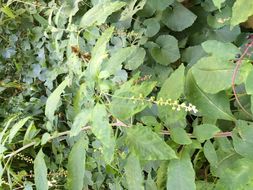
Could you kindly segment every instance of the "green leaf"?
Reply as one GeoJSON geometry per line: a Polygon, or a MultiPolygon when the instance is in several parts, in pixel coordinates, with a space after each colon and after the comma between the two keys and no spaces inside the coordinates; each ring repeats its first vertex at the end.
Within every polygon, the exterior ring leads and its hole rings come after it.
{"type": "Polygon", "coordinates": [[[174,3],[170,9],[170,7],[166,9],[163,13],[162,18],[162,22],[170,29],[174,31],[182,31],[187,28],[191,26],[194,22],[196,20],[197,16],[190,11],[190,10],[186,8],[180,3],[174,3]]]}
{"type": "MultiPolygon", "coordinates": [[[[231,87],[234,69],[235,69],[235,65],[231,62],[225,61],[219,58],[212,56],[208,57],[201,58],[192,68],[192,73],[195,79],[198,86],[207,93],[209,93],[214,94],[223,90],[225,90],[231,87]]],[[[244,81],[251,66],[249,65],[245,65],[240,68],[240,71],[236,77],[236,79],[235,83],[238,84],[242,83],[244,81]]]]}
{"type": "Polygon", "coordinates": [[[198,125],[194,127],[194,129],[193,133],[202,144],[205,140],[207,140],[213,138],[215,134],[216,134],[221,131],[220,130],[217,126],[210,124],[201,124],[203,125],[198,125]]]}
{"type": "Polygon", "coordinates": [[[219,9],[221,8],[222,3],[223,3],[227,0],[212,0],[215,6],[219,9]]]}
{"type": "Polygon", "coordinates": [[[234,59],[237,54],[240,54],[240,50],[236,46],[231,43],[225,43],[215,40],[209,40],[204,42],[200,45],[203,47],[204,51],[216,57],[218,57],[225,60],[229,60],[234,59]]]}
{"type": "Polygon", "coordinates": [[[169,64],[174,62],[180,58],[180,54],[178,46],[178,42],[176,38],[170,35],[160,35],[156,40],[156,44],[154,44],[155,46],[150,50],[151,52],[152,57],[159,63],[163,65],[169,65],[169,64]]]}
{"type": "Polygon", "coordinates": [[[249,16],[253,15],[253,1],[249,0],[236,0],[232,8],[232,15],[231,22],[231,26],[235,26],[247,20],[249,16]]]}
{"type": "Polygon", "coordinates": [[[1,8],[1,11],[7,15],[9,17],[13,19],[15,18],[15,15],[13,11],[12,12],[12,8],[11,10],[8,6],[5,6],[1,8]]]}
{"type": "Polygon", "coordinates": [[[175,1],[173,0],[158,0],[160,1],[154,0],[147,0],[148,3],[150,7],[151,7],[157,10],[161,11],[165,9],[175,1]]]}
{"type": "Polygon", "coordinates": [[[9,142],[10,144],[17,133],[24,125],[31,117],[27,117],[25,118],[24,118],[19,121],[15,124],[13,125],[10,131],[9,138],[9,142]]]}
{"type": "Polygon", "coordinates": [[[78,190],[82,190],[83,188],[84,181],[85,167],[86,153],[85,148],[87,143],[83,136],[80,136],[79,140],[75,143],[71,150],[69,154],[67,168],[68,169],[67,184],[68,189],[78,190]]]}
{"type": "Polygon", "coordinates": [[[60,99],[61,94],[63,93],[65,88],[66,88],[70,81],[69,77],[66,77],[64,81],[51,93],[46,102],[45,113],[46,117],[48,118],[50,122],[54,122],[53,121],[55,117],[54,114],[59,105],[60,99]]]}
{"type": "Polygon", "coordinates": [[[162,140],[156,133],[152,132],[151,128],[141,126],[139,125],[140,126],[135,126],[131,128],[127,129],[127,135],[126,142],[132,152],[139,156],[140,160],[167,160],[172,159],[177,157],[173,149],[162,140]]]}
{"type": "Polygon", "coordinates": [[[198,45],[196,46],[192,46],[185,49],[182,53],[182,61],[184,62],[188,62],[187,67],[192,67],[198,60],[207,55],[205,51],[203,50],[202,46],[198,45]]]}
{"type": "Polygon", "coordinates": [[[213,145],[210,141],[211,140],[207,140],[205,144],[204,145],[204,149],[203,147],[204,154],[207,159],[212,166],[216,166],[218,163],[218,159],[215,149],[213,145]]]}
{"type": "Polygon", "coordinates": [[[51,137],[49,133],[44,133],[41,139],[41,145],[43,145],[47,143],[50,139],[50,137],[51,137]]]}
{"type": "Polygon", "coordinates": [[[192,142],[190,138],[184,129],[180,127],[173,127],[172,129],[171,127],[170,133],[171,131],[171,136],[172,140],[178,144],[187,145],[187,144],[191,144],[192,142]]]}
{"type": "Polygon", "coordinates": [[[253,92],[253,82],[252,84],[253,78],[253,70],[251,70],[248,75],[245,82],[245,86],[247,94],[251,94],[252,96],[253,92]]]}
{"type": "Polygon", "coordinates": [[[81,111],[74,119],[73,126],[71,128],[70,133],[70,137],[78,135],[81,131],[81,128],[84,127],[85,127],[85,125],[89,122],[90,118],[90,111],[92,110],[83,110],[85,111],[81,111]]]}
{"type": "Polygon", "coordinates": [[[143,23],[146,27],[145,35],[148,37],[152,37],[158,33],[160,29],[160,25],[158,21],[154,18],[148,18],[150,19],[146,19],[143,23]]]}
{"type": "Polygon", "coordinates": [[[47,167],[45,163],[44,156],[44,154],[41,149],[34,160],[34,177],[36,188],[38,190],[48,190],[48,186],[47,173],[47,167]]]}
{"type": "Polygon", "coordinates": [[[135,70],[142,64],[143,64],[145,58],[146,52],[144,48],[138,47],[140,48],[136,48],[136,51],[132,52],[134,53],[130,55],[127,59],[125,63],[125,68],[129,70],[135,70]]]}
{"type": "Polygon", "coordinates": [[[195,182],[195,173],[191,162],[190,159],[184,158],[183,158],[179,160],[171,160],[168,166],[167,173],[167,190],[175,189],[178,190],[194,190],[196,189],[195,182]]]}
{"type": "Polygon", "coordinates": [[[235,119],[231,112],[230,108],[229,101],[225,93],[226,92],[220,92],[217,94],[210,94],[206,93],[199,87],[194,79],[190,69],[187,75],[186,82],[186,94],[188,99],[192,104],[196,106],[200,113],[204,116],[205,116],[217,119],[231,120],[235,120],[235,119]]]}
{"type": "Polygon", "coordinates": [[[98,139],[100,140],[103,146],[103,148],[102,152],[107,163],[109,163],[112,161],[114,154],[114,152],[115,140],[113,136],[113,132],[111,126],[109,125],[109,121],[108,117],[109,117],[107,113],[106,108],[104,104],[97,104],[94,108],[93,110],[91,119],[92,123],[92,131],[97,138],[98,139]]]}
{"type": "Polygon", "coordinates": [[[252,152],[253,140],[252,136],[253,134],[253,124],[242,120],[238,120],[237,122],[236,120],[236,128],[234,128],[232,135],[234,148],[236,152],[243,156],[247,158],[253,159],[253,150],[252,152]]]}
{"type": "Polygon", "coordinates": [[[93,25],[94,24],[100,25],[104,23],[106,21],[107,17],[111,15],[112,13],[117,11],[119,10],[127,4],[124,2],[119,1],[111,2],[105,1],[107,2],[101,2],[97,4],[85,13],[83,17],[81,19],[79,26],[82,27],[88,27],[93,25]]]}
{"type": "Polygon", "coordinates": [[[134,155],[132,154],[131,153],[127,159],[125,169],[127,183],[128,185],[128,189],[135,190],[144,190],[143,181],[143,179],[141,167],[138,158],[134,155]]]}

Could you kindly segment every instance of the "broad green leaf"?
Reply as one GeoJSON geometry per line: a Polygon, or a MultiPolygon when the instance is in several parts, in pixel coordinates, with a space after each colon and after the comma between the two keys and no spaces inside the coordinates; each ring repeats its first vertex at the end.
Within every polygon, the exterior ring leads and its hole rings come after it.
{"type": "Polygon", "coordinates": [[[173,190],[171,189],[182,190],[194,190],[196,189],[195,180],[195,173],[191,162],[190,159],[184,158],[180,158],[182,159],[175,160],[171,160],[168,166],[167,173],[167,190],[173,190]]]}
{"type": "Polygon", "coordinates": [[[187,144],[191,144],[192,142],[190,138],[184,129],[180,127],[174,127],[170,129],[171,135],[172,140],[178,144],[187,145],[187,144]]]}
{"type": "Polygon", "coordinates": [[[38,190],[48,190],[47,170],[47,166],[46,166],[44,158],[44,154],[42,150],[40,150],[36,157],[34,161],[34,177],[36,188],[38,190]]]}
{"type": "Polygon", "coordinates": [[[50,137],[51,137],[49,133],[44,133],[41,139],[41,145],[43,145],[47,143],[48,141],[49,139],[50,141],[50,137]]]}
{"type": "Polygon", "coordinates": [[[132,154],[131,153],[127,159],[125,169],[127,183],[128,185],[128,189],[135,190],[144,190],[143,181],[143,179],[141,167],[138,158],[134,155],[132,154]]]}
{"type": "Polygon", "coordinates": [[[192,104],[196,106],[200,113],[204,116],[211,117],[217,119],[231,120],[235,120],[235,119],[231,112],[230,108],[229,101],[225,93],[226,92],[220,92],[217,94],[209,94],[204,92],[197,84],[190,70],[187,75],[186,82],[186,94],[188,99],[192,104]]]}
{"type": "Polygon", "coordinates": [[[211,144],[210,140],[207,140],[205,144],[204,145],[204,149],[203,147],[204,154],[206,158],[212,166],[217,166],[218,162],[218,158],[214,147],[212,143],[211,144]]]}
{"type": "Polygon", "coordinates": [[[156,179],[157,178],[156,182],[158,190],[159,189],[166,189],[167,173],[168,163],[170,162],[166,161],[165,161],[161,162],[161,163],[158,170],[157,171],[157,175],[156,179]]]}
{"type": "Polygon", "coordinates": [[[25,118],[24,118],[19,121],[15,124],[13,125],[10,131],[9,138],[9,142],[10,144],[17,133],[24,125],[31,117],[27,117],[25,118]]]}
{"type": "Polygon", "coordinates": [[[213,138],[215,134],[216,134],[221,131],[220,130],[217,126],[210,124],[201,124],[203,125],[198,125],[194,127],[194,129],[193,133],[202,144],[205,140],[207,140],[213,138]]]}
{"type": "Polygon", "coordinates": [[[134,70],[138,68],[141,64],[143,64],[145,58],[146,52],[144,48],[138,47],[140,48],[135,49],[137,50],[133,52],[134,53],[130,55],[125,62],[125,68],[129,70],[134,70]]]}
{"type": "Polygon", "coordinates": [[[226,0],[212,0],[215,6],[219,9],[221,8],[222,3],[226,2],[224,1],[226,0]]]}
{"type": "MultiPolygon", "coordinates": [[[[234,69],[235,69],[235,65],[231,62],[222,60],[222,59],[212,56],[208,57],[201,58],[192,68],[192,73],[198,86],[204,91],[208,93],[214,94],[227,89],[231,87],[234,69]]],[[[239,84],[243,82],[248,73],[251,66],[249,65],[245,65],[240,68],[240,70],[237,75],[236,78],[236,84],[239,84]]]]}
{"type": "Polygon", "coordinates": [[[253,140],[252,136],[253,134],[253,125],[252,123],[250,124],[245,121],[239,120],[237,121],[236,122],[236,128],[234,128],[232,135],[234,148],[236,152],[243,156],[247,158],[253,159],[253,150],[252,152],[253,140]]]}
{"type": "Polygon", "coordinates": [[[153,45],[155,46],[151,48],[151,54],[154,59],[159,63],[163,65],[169,65],[169,64],[174,62],[180,58],[180,54],[178,46],[178,42],[176,38],[170,35],[160,35],[156,40],[156,44],[153,45]]]}
{"type": "Polygon", "coordinates": [[[110,125],[109,124],[109,120],[105,105],[101,104],[97,104],[94,108],[91,118],[92,124],[92,131],[97,138],[99,140],[100,140],[103,146],[103,148],[102,152],[104,155],[106,162],[109,163],[112,161],[114,154],[115,139],[114,138],[112,129],[110,125]]]}
{"type": "Polygon", "coordinates": [[[230,24],[230,20],[232,15],[232,7],[228,6],[227,6],[223,8],[219,11],[217,11],[210,13],[207,17],[207,21],[208,25],[212,27],[214,29],[220,29],[229,25],[230,24]]]}
{"type": "Polygon", "coordinates": [[[114,27],[109,27],[111,28],[106,29],[98,39],[91,53],[92,57],[89,63],[87,70],[89,72],[89,76],[92,78],[89,80],[94,80],[93,78],[99,74],[101,68],[101,64],[104,58],[107,56],[106,51],[106,46],[110,39],[113,33],[114,29],[114,27]]]}
{"type": "Polygon", "coordinates": [[[240,54],[240,49],[236,47],[236,46],[231,43],[226,43],[215,40],[209,40],[204,42],[200,45],[203,47],[204,51],[213,56],[216,57],[220,58],[224,60],[233,60],[237,54],[240,54]]]}
{"type": "Polygon", "coordinates": [[[85,110],[83,111],[82,111],[78,114],[77,115],[74,119],[74,121],[70,131],[70,137],[78,135],[80,132],[82,127],[86,127],[84,126],[89,122],[90,118],[90,111],[92,110],[85,110]]]}
{"type": "Polygon", "coordinates": [[[174,31],[182,31],[187,28],[191,26],[194,22],[196,20],[197,16],[188,9],[184,7],[181,3],[174,3],[172,6],[172,8],[170,7],[166,9],[163,13],[162,18],[162,22],[170,29],[174,31]]]}
{"type": "Polygon", "coordinates": [[[114,93],[112,97],[112,101],[110,105],[110,110],[113,115],[117,118],[121,120],[125,120],[129,118],[139,112],[143,110],[148,104],[148,102],[137,100],[135,99],[138,99],[141,94],[142,98],[142,99],[146,97],[152,91],[155,86],[156,82],[143,82],[139,85],[134,84],[134,79],[132,79],[121,86],[121,88],[114,93]]]}
{"type": "Polygon", "coordinates": [[[177,157],[173,149],[160,138],[157,134],[153,132],[150,128],[141,126],[139,125],[140,126],[135,126],[131,128],[127,129],[127,134],[126,143],[129,147],[131,151],[132,152],[139,156],[140,160],[169,160],[177,157]]]}
{"type": "Polygon", "coordinates": [[[61,94],[63,93],[65,88],[66,88],[70,81],[69,77],[66,77],[64,81],[51,93],[47,100],[45,110],[45,114],[51,123],[54,119],[55,118],[54,114],[59,105],[60,99],[61,94]]]}
{"type": "Polygon", "coordinates": [[[9,17],[13,19],[16,17],[12,9],[7,6],[5,6],[1,8],[1,11],[7,15],[9,17]]]}
{"type": "Polygon", "coordinates": [[[68,169],[67,184],[68,189],[73,190],[82,190],[83,188],[84,181],[85,167],[86,153],[85,148],[87,143],[82,135],[77,142],[74,145],[71,150],[69,154],[67,168],[68,169]]]}
{"type": "Polygon", "coordinates": [[[143,23],[146,27],[145,35],[148,37],[152,37],[158,33],[160,29],[160,25],[157,19],[153,18],[148,18],[150,19],[146,19],[143,23]]]}
{"type": "Polygon", "coordinates": [[[231,26],[235,26],[247,20],[249,16],[253,15],[253,1],[249,0],[236,0],[233,6],[232,11],[231,26]]]}
{"type": "Polygon", "coordinates": [[[185,49],[182,53],[182,61],[184,62],[188,62],[187,67],[189,67],[189,68],[193,66],[198,60],[207,55],[205,51],[203,50],[202,46],[198,45],[196,46],[192,46],[185,49]]]}
{"type": "Polygon", "coordinates": [[[118,1],[112,2],[104,1],[106,2],[101,2],[97,4],[85,13],[83,17],[81,19],[79,27],[88,27],[93,25],[94,24],[100,25],[104,23],[106,21],[107,17],[111,15],[112,13],[117,11],[119,10],[127,4],[124,2],[118,1]]]}
{"type": "Polygon", "coordinates": [[[252,96],[253,92],[253,70],[251,70],[248,75],[245,82],[245,86],[247,94],[251,94],[252,96]]]}
{"type": "Polygon", "coordinates": [[[147,3],[153,8],[157,10],[161,11],[165,9],[175,1],[173,0],[158,0],[160,1],[154,0],[147,0],[147,3]]]}

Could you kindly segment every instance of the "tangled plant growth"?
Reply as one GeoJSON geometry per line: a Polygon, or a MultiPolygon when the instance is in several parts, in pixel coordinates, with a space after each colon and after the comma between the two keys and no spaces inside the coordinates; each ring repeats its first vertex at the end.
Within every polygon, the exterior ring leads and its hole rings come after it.
{"type": "Polygon", "coordinates": [[[190,190],[199,189],[236,190],[253,189],[253,159],[252,142],[253,130],[252,115],[253,111],[252,26],[253,0],[60,0],[2,0],[0,16],[0,155],[0,183],[2,189],[23,189],[27,190],[68,189],[72,190],[93,189],[127,189],[132,190],[151,189],[165,189],[190,190]]]}

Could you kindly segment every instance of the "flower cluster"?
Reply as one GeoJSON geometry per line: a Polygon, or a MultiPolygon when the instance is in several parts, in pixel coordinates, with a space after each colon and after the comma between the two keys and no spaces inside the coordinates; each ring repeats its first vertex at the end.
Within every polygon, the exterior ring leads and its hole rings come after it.
{"type": "Polygon", "coordinates": [[[133,103],[140,102],[143,104],[146,102],[148,102],[161,106],[171,106],[173,111],[174,110],[179,111],[183,109],[183,110],[188,111],[192,111],[193,113],[197,113],[198,111],[196,107],[190,103],[187,105],[186,103],[182,103],[180,104],[178,100],[174,100],[174,101],[170,99],[166,100],[165,100],[162,98],[161,98],[157,100],[153,96],[148,99],[144,98],[145,97],[141,94],[140,93],[139,97],[132,96],[130,99],[133,100],[133,103]]]}
{"type": "Polygon", "coordinates": [[[22,160],[28,163],[33,164],[33,159],[20,153],[19,153],[15,156],[17,156],[17,159],[22,160]]]}

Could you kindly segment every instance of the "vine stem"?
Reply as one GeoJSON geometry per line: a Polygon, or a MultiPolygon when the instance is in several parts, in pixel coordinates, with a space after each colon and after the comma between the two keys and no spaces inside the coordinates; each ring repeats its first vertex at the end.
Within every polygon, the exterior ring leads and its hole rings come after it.
{"type": "Polygon", "coordinates": [[[239,69],[242,64],[242,61],[247,54],[248,54],[250,47],[252,47],[253,45],[253,40],[249,43],[248,43],[246,48],[243,53],[240,57],[236,62],[236,66],[233,72],[232,79],[232,87],[233,93],[235,97],[236,101],[241,109],[248,115],[251,117],[252,117],[252,113],[251,115],[242,105],[237,94],[235,87],[235,83],[236,77],[238,73],[239,69]]]}
{"type": "MultiPolygon", "coordinates": [[[[230,137],[232,136],[232,132],[226,131],[228,132],[220,132],[214,135],[215,138],[230,137]]],[[[170,131],[164,130],[160,132],[162,133],[161,134],[167,135],[171,135],[170,131]]],[[[193,135],[194,134],[188,133],[187,133],[189,137],[194,139],[197,137],[193,135]]]]}

